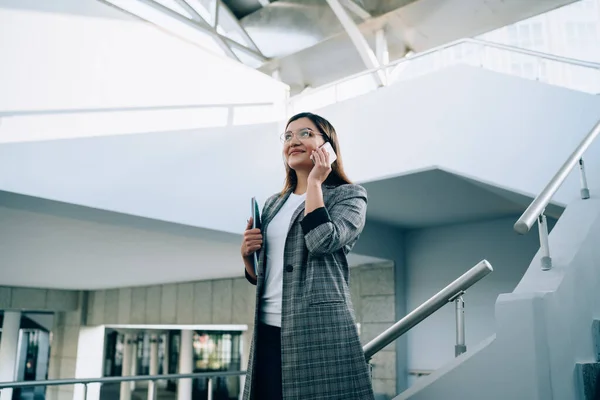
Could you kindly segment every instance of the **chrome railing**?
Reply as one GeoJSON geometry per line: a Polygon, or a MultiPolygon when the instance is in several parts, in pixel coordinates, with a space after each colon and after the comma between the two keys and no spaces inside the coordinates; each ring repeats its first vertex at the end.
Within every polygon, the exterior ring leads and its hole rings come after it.
{"type": "Polygon", "coordinates": [[[549,270],[552,266],[548,238],[548,230],[545,210],[555,194],[564,182],[575,166],[579,165],[581,187],[580,192],[581,199],[588,199],[590,194],[585,173],[585,165],[582,156],[600,133],[600,121],[598,121],[594,128],[590,131],[568,158],[538,196],[532,202],[514,225],[514,230],[520,234],[527,234],[537,220],[538,225],[542,257],[541,262],[543,270],[549,270]]]}
{"type": "Polygon", "coordinates": [[[194,104],[171,105],[151,106],[134,106],[112,107],[59,109],[7,110],[0,110],[0,117],[16,117],[46,115],[94,114],[103,113],[128,112],[153,111],[151,112],[161,111],[214,108],[224,108],[231,112],[238,108],[242,108],[262,106],[273,106],[273,102],[260,102],[258,103],[236,103],[194,104]]]}
{"type": "Polygon", "coordinates": [[[174,131],[192,129],[246,125],[279,121],[284,118],[286,102],[282,100],[271,102],[237,103],[191,104],[140,106],[105,107],[51,109],[26,109],[20,110],[0,109],[0,143],[17,142],[37,140],[60,139],[166,131],[174,131]]]}
{"type": "Polygon", "coordinates": [[[483,260],[455,280],[385,331],[365,345],[363,348],[367,360],[369,360],[378,352],[441,308],[449,302],[455,302],[456,306],[456,336],[455,355],[457,356],[463,353],[467,350],[465,339],[464,310],[464,301],[462,297],[466,290],[493,271],[492,267],[487,260],[483,260]]]}
{"type": "MultiPolygon", "coordinates": [[[[376,90],[380,87],[374,84],[365,90],[360,89],[357,94],[346,96],[340,96],[340,88],[352,81],[356,81],[376,73],[384,72],[387,86],[397,80],[390,76],[390,72],[402,65],[412,63],[416,61],[450,49],[465,45],[476,46],[477,50],[493,49],[535,58],[538,63],[535,79],[540,80],[540,61],[545,60],[593,70],[600,71],[600,63],[586,61],[522,48],[473,38],[464,38],[392,62],[380,67],[367,70],[354,74],[294,96],[290,97],[288,107],[294,108],[297,103],[302,103],[303,99],[312,97],[329,90],[331,94],[330,98],[319,106],[331,104],[371,91],[376,90]]],[[[486,67],[486,61],[484,55],[480,52],[476,57],[476,64],[481,67],[486,67]]],[[[454,63],[464,62],[468,57],[456,59],[454,63]]],[[[447,63],[442,62],[440,67],[446,67],[447,63]]],[[[402,76],[402,72],[397,75],[402,76]]],[[[429,71],[424,69],[425,73],[429,71]]]]}
{"type": "MultiPolygon", "coordinates": [[[[5,382],[0,382],[0,393],[5,389],[27,388],[72,385],[82,385],[83,391],[82,399],[87,400],[88,385],[97,383],[101,384],[140,381],[176,380],[185,379],[207,379],[207,387],[208,395],[207,400],[212,400],[213,379],[220,377],[232,377],[245,375],[247,371],[222,371],[218,372],[179,374],[151,375],[126,376],[72,379],[59,379],[31,381],[5,382]]],[[[149,391],[148,400],[157,400],[157,390],[149,391]]]]}

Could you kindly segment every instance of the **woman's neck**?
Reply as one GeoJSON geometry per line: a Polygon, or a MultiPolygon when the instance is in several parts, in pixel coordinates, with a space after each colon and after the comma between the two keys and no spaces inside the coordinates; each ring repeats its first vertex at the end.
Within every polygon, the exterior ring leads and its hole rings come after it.
{"type": "Polygon", "coordinates": [[[297,181],[296,186],[294,190],[294,194],[298,194],[300,195],[306,193],[308,185],[308,178],[309,172],[297,171],[296,170],[297,181]]]}

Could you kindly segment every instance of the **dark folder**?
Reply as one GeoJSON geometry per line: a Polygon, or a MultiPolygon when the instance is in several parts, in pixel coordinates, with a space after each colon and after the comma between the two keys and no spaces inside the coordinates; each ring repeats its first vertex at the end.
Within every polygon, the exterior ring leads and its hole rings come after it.
{"type": "MultiPolygon", "coordinates": [[[[256,228],[261,229],[261,225],[260,212],[258,204],[255,197],[252,197],[251,204],[251,215],[253,219],[253,224],[252,228],[256,228]]],[[[260,250],[259,250],[254,253],[253,258],[253,267],[255,275],[258,276],[258,254],[260,250]]],[[[264,239],[263,242],[264,245],[264,239]]]]}

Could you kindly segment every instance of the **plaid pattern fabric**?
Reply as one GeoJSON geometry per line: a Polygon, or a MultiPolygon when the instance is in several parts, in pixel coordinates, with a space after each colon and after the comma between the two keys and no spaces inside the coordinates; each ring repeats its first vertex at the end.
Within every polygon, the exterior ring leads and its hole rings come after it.
{"type": "MultiPolygon", "coordinates": [[[[283,400],[372,400],[374,396],[365,357],[359,339],[348,285],[349,273],[346,256],[355,244],[364,226],[366,214],[367,200],[366,190],[362,186],[349,184],[335,187],[323,186],[325,208],[316,210],[304,218],[304,202],[293,214],[285,245],[281,332],[283,400]]],[[[258,277],[256,294],[255,327],[243,396],[244,400],[257,400],[252,395],[252,375],[260,301],[264,289],[266,242],[259,258],[258,277]]],[[[289,191],[283,196],[275,195],[268,199],[263,210],[263,236],[269,223],[290,195],[289,191]]]]}

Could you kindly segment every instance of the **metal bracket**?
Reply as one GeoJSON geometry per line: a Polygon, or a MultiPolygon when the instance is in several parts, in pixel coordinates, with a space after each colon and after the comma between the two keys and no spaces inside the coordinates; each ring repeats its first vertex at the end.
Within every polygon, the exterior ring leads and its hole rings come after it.
{"type": "Polygon", "coordinates": [[[465,345],[455,345],[455,357],[457,357],[462,354],[466,352],[467,350],[467,346],[465,345]]]}
{"type": "Polygon", "coordinates": [[[460,291],[449,299],[448,298],[448,302],[452,302],[459,298],[460,297],[465,294],[465,291],[460,291]]]}

